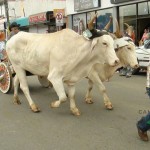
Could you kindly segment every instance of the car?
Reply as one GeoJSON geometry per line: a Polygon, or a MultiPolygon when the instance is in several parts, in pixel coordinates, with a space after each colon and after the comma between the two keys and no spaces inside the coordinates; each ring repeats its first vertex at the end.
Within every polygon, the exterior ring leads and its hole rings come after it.
{"type": "Polygon", "coordinates": [[[139,65],[139,68],[133,70],[133,74],[136,74],[137,73],[142,69],[146,70],[148,65],[149,65],[150,57],[150,48],[147,49],[143,46],[145,45],[137,47],[136,48],[136,54],[139,65]]]}

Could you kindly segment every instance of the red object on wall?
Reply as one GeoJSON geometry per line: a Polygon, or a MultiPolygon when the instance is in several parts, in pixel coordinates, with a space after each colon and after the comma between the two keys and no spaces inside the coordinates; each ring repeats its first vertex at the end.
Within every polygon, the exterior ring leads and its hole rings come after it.
{"type": "Polygon", "coordinates": [[[32,23],[45,22],[47,20],[46,16],[46,12],[42,13],[41,13],[29,16],[29,22],[32,23]]]}

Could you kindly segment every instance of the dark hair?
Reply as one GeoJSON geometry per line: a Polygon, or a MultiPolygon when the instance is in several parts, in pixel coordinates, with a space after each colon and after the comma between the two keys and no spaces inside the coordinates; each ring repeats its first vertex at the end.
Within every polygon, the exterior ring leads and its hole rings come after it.
{"type": "Polygon", "coordinates": [[[17,22],[12,22],[9,27],[10,32],[12,28],[17,27],[19,28],[20,26],[20,24],[15,23],[17,22]]]}

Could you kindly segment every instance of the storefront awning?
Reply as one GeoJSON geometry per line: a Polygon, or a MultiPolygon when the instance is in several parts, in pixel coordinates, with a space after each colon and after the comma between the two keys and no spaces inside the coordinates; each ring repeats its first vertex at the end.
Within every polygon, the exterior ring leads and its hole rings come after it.
{"type": "Polygon", "coordinates": [[[18,18],[14,20],[11,20],[10,23],[15,22],[18,24],[20,24],[20,27],[27,26],[29,26],[29,22],[28,17],[20,17],[22,18],[18,18]]]}

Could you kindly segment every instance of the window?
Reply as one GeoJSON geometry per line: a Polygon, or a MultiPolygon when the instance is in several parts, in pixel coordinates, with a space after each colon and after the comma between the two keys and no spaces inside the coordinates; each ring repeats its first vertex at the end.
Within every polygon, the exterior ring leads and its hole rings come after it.
{"type": "MultiPolygon", "coordinates": [[[[110,16],[113,16],[113,9],[112,8],[110,9],[101,10],[97,11],[98,15],[97,20],[97,29],[101,29],[100,30],[104,29],[107,23],[109,22],[110,16]]],[[[113,32],[113,24],[112,24],[109,29],[109,32],[113,32]]]]}
{"type": "MultiPolygon", "coordinates": [[[[87,25],[91,19],[95,16],[95,11],[91,11],[93,12],[88,12],[87,15],[87,25]]],[[[94,28],[96,28],[96,22],[94,22],[94,28]]]]}
{"type": "Polygon", "coordinates": [[[125,31],[127,27],[124,23],[126,23],[131,26],[133,26],[134,30],[136,30],[136,4],[132,4],[134,5],[128,5],[119,7],[119,17],[120,25],[120,29],[122,32],[126,32],[125,31]]]}
{"type": "Polygon", "coordinates": [[[150,15],[150,2],[148,2],[148,11],[150,15]]]}
{"type": "Polygon", "coordinates": [[[147,15],[148,13],[148,3],[146,2],[142,3],[138,3],[138,15],[147,15]]]}

